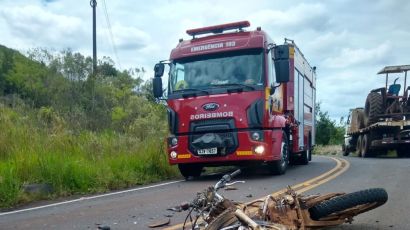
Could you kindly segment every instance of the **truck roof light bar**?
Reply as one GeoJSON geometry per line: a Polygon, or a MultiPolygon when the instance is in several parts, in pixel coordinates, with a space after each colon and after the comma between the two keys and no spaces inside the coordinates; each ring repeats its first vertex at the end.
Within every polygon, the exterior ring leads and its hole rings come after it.
{"type": "Polygon", "coordinates": [[[223,33],[224,31],[229,30],[237,29],[241,30],[246,27],[249,27],[250,25],[249,21],[239,21],[241,22],[236,22],[218,25],[200,28],[194,29],[190,29],[186,31],[187,34],[194,37],[194,39],[196,35],[201,35],[211,33],[215,34],[219,33],[223,33]]]}

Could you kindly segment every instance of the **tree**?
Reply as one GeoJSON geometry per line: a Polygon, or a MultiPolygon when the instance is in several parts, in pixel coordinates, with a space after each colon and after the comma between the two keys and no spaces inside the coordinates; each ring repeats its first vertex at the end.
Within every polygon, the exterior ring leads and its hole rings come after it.
{"type": "Polygon", "coordinates": [[[161,106],[156,104],[151,94],[151,80],[144,82],[143,77],[146,72],[144,68],[133,68],[121,71],[115,68],[115,64],[110,57],[104,57],[98,61],[97,73],[94,77],[92,70],[92,58],[67,49],[61,52],[53,52],[39,48],[30,50],[27,57],[16,51],[0,46],[0,96],[15,95],[31,106],[32,110],[40,112],[43,118],[50,114],[61,119],[68,129],[75,131],[90,130],[95,131],[112,130],[122,133],[129,133],[141,140],[148,133],[156,131],[162,133],[166,128],[166,113],[161,106]]]}
{"type": "Polygon", "coordinates": [[[320,103],[316,103],[316,143],[320,145],[339,144],[343,142],[344,129],[342,125],[336,125],[336,122],[331,120],[329,116],[327,111],[323,112],[320,107],[320,103]]]}

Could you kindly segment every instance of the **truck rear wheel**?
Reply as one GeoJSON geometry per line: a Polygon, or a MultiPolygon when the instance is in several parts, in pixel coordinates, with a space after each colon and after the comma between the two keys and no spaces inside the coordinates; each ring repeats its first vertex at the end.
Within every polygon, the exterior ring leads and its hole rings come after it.
{"type": "Polygon", "coordinates": [[[356,146],[356,152],[359,157],[361,157],[362,153],[362,135],[359,135],[357,139],[356,146]]]}
{"type": "Polygon", "coordinates": [[[371,139],[369,134],[364,134],[361,141],[361,157],[366,158],[371,156],[371,154],[372,154],[370,149],[371,139]]]}
{"type": "Polygon", "coordinates": [[[310,134],[308,138],[308,145],[306,150],[302,152],[302,154],[300,158],[300,163],[303,165],[307,165],[311,159],[312,149],[310,134]]]}
{"type": "Polygon", "coordinates": [[[289,156],[288,141],[287,136],[285,132],[284,131],[282,135],[281,150],[281,159],[277,161],[273,161],[268,163],[269,169],[272,174],[276,175],[280,175],[285,173],[287,169],[289,161],[289,156]]]}
{"type": "Polygon", "coordinates": [[[202,165],[192,164],[178,164],[178,166],[179,170],[183,177],[184,177],[187,179],[190,177],[199,177],[202,171],[203,167],[202,165]]]}
{"type": "Polygon", "coordinates": [[[370,92],[367,97],[366,100],[364,112],[364,122],[366,126],[368,126],[378,121],[378,115],[382,114],[383,106],[383,100],[382,96],[378,93],[374,92],[370,92]]]}

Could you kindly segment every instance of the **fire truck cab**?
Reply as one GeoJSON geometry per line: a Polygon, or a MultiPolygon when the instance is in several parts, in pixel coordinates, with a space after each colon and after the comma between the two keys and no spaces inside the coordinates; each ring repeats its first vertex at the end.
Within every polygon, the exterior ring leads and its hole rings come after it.
{"type": "Polygon", "coordinates": [[[251,25],[248,21],[239,22],[188,30],[186,31],[193,39],[185,41],[181,39],[178,45],[171,52],[169,60],[160,62],[154,67],[153,92],[155,97],[166,99],[169,127],[169,136],[167,140],[167,152],[170,164],[177,164],[183,177],[197,176],[201,174],[203,167],[210,166],[262,164],[267,165],[273,174],[284,174],[289,163],[308,164],[315,141],[315,89],[316,74],[293,41],[286,39],[284,44],[278,45],[259,27],[253,31],[244,30],[251,25]],[[166,89],[163,88],[162,78],[166,63],[170,67],[166,89]]]}

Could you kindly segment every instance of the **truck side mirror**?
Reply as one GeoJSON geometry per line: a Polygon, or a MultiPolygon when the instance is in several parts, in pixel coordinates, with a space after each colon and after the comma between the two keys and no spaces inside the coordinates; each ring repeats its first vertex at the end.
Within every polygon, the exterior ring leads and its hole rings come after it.
{"type": "Polygon", "coordinates": [[[154,68],[155,76],[155,78],[162,77],[164,72],[164,69],[165,67],[163,63],[157,63],[154,68]]]}
{"type": "Polygon", "coordinates": [[[289,77],[290,73],[289,72],[290,66],[289,59],[279,59],[275,60],[274,59],[275,71],[276,75],[276,79],[277,83],[285,83],[289,81],[289,77]]]}
{"type": "Polygon", "coordinates": [[[163,96],[162,82],[162,78],[160,77],[154,77],[153,82],[153,94],[155,98],[159,98],[163,96]]]}
{"type": "Polygon", "coordinates": [[[162,82],[162,78],[161,77],[163,76],[164,70],[165,67],[163,63],[157,63],[154,68],[154,73],[155,71],[153,82],[153,94],[155,98],[159,98],[163,96],[162,82]]]}

